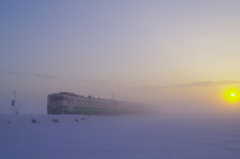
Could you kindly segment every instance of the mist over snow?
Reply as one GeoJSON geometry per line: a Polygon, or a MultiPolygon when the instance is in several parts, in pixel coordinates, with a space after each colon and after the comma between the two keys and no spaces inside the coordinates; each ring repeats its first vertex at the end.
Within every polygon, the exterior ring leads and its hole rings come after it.
{"type": "Polygon", "coordinates": [[[0,140],[0,159],[240,159],[240,153],[240,41],[240,0],[136,0],[97,0],[93,1],[73,0],[34,0],[0,0],[0,140]],[[128,102],[141,103],[145,106],[151,105],[150,114],[138,115],[104,116],[62,115],[49,116],[47,107],[48,95],[60,92],[69,92],[82,96],[128,102]],[[12,101],[16,96],[15,105],[18,109],[18,115],[10,115],[12,111],[12,101]]]}
{"type": "Polygon", "coordinates": [[[108,158],[121,159],[154,159],[158,158],[171,159],[221,159],[238,159],[240,155],[240,116],[224,116],[217,115],[213,116],[203,115],[180,115],[158,114],[146,114],[144,115],[101,116],[69,115],[0,115],[0,139],[1,145],[0,154],[0,158],[7,159],[51,159],[55,158],[60,159],[68,159],[66,158],[77,159],[81,158],[88,159],[104,159],[108,158]],[[57,120],[59,122],[53,122],[53,119],[57,120]]]}

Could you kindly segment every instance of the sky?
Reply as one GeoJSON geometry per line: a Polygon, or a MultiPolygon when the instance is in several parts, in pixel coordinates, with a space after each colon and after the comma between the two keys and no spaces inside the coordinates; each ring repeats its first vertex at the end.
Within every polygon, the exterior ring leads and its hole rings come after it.
{"type": "Polygon", "coordinates": [[[113,0],[95,0],[91,1],[73,0],[44,0],[40,1],[22,0],[0,1],[0,113],[11,113],[11,101],[14,97],[14,91],[18,92],[16,102],[19,107],[19,113],[27,114],[32,113],[41,114],[47,112],[47,94],[62,92],[70,92],[86,96],[90,95],[97,97],[110,99],[113,92],[115,100],[138,102],[157,107],[163,112],[184,113],[240,113],[240,100],[232,102],[226,97],[226,92],[234,90],[237,97],[240,86],[240,76],[239,72],[240,64],[240,0],[234,0],[113,0]]]}

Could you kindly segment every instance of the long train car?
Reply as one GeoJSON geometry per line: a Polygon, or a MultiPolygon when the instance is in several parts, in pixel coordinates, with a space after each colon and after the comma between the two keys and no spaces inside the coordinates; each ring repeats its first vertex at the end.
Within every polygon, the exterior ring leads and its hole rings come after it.
{"type": "Polygon", "coordinates": [[[78,95],[73,93],[65,92],[62,92],[58,93],[48,94],[47,105],[47,110],[48,114],[92,114],[111,115],[122,114],[143,113],[144,111],[144,107],[143,105],[138,103],[128,102],[118,101],[110,99],[105,99],[97,98],[90,96],[87,97],[78,95]]]}

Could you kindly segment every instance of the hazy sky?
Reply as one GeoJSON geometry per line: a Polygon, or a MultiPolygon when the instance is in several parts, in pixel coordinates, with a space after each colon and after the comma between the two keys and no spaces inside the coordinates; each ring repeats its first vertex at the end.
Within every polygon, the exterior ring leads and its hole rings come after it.
{"type": "Polygon", "coordinates": [[[240,112],[240,102],[232,103],[225,100],[223,96],[224,92],[231,88],[240,89],[240,0],[126,0],[97,0],[93,1],[73,0],[43,0],[39,1],[23,0],[0,1],[0,113],[11,113],[11,101],[13,97],[13,91],[17,90],[17,104],[20,105],[19,113],[46,113],[47,94],[67,91],[86,96],[90,95],[103,98],[110,98],[113,91],[117,100],[140,102],[147,104],[152,104],[161,107],[162,111],[218,113],[227,112],[240,112]]]}

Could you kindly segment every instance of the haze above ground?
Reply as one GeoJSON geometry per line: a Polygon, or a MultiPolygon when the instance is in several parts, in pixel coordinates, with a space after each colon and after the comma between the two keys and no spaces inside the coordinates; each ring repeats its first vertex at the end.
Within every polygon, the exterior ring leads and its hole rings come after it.
{"type": "Polygon", "coordinates": [[[160,108],[162,112],[179,113],[240,113],[240,104],[238,100],[231,102],[224,97],[227,90],[232,89],[238,92],[240,81],[239,67],[240,47],[240,0],[223,0],[195,1],[185,0],[181,1],[175,0],[166,1],[122,0],[112,1],[108,0],[98,1],[18,1],[0,1],[0,8],[0,96],[0,113],[11,113],[11,101],[16,90],[17,94],[17,103],[20,107],[19,112],[23,114],[32,113],[42,114],[46,113],[47,95],[51,93],[70,92],[86,96],[91,95],[95,97],[110,99],[114,92],[116,100],[139,102],[156,106],[160,108]]]}

